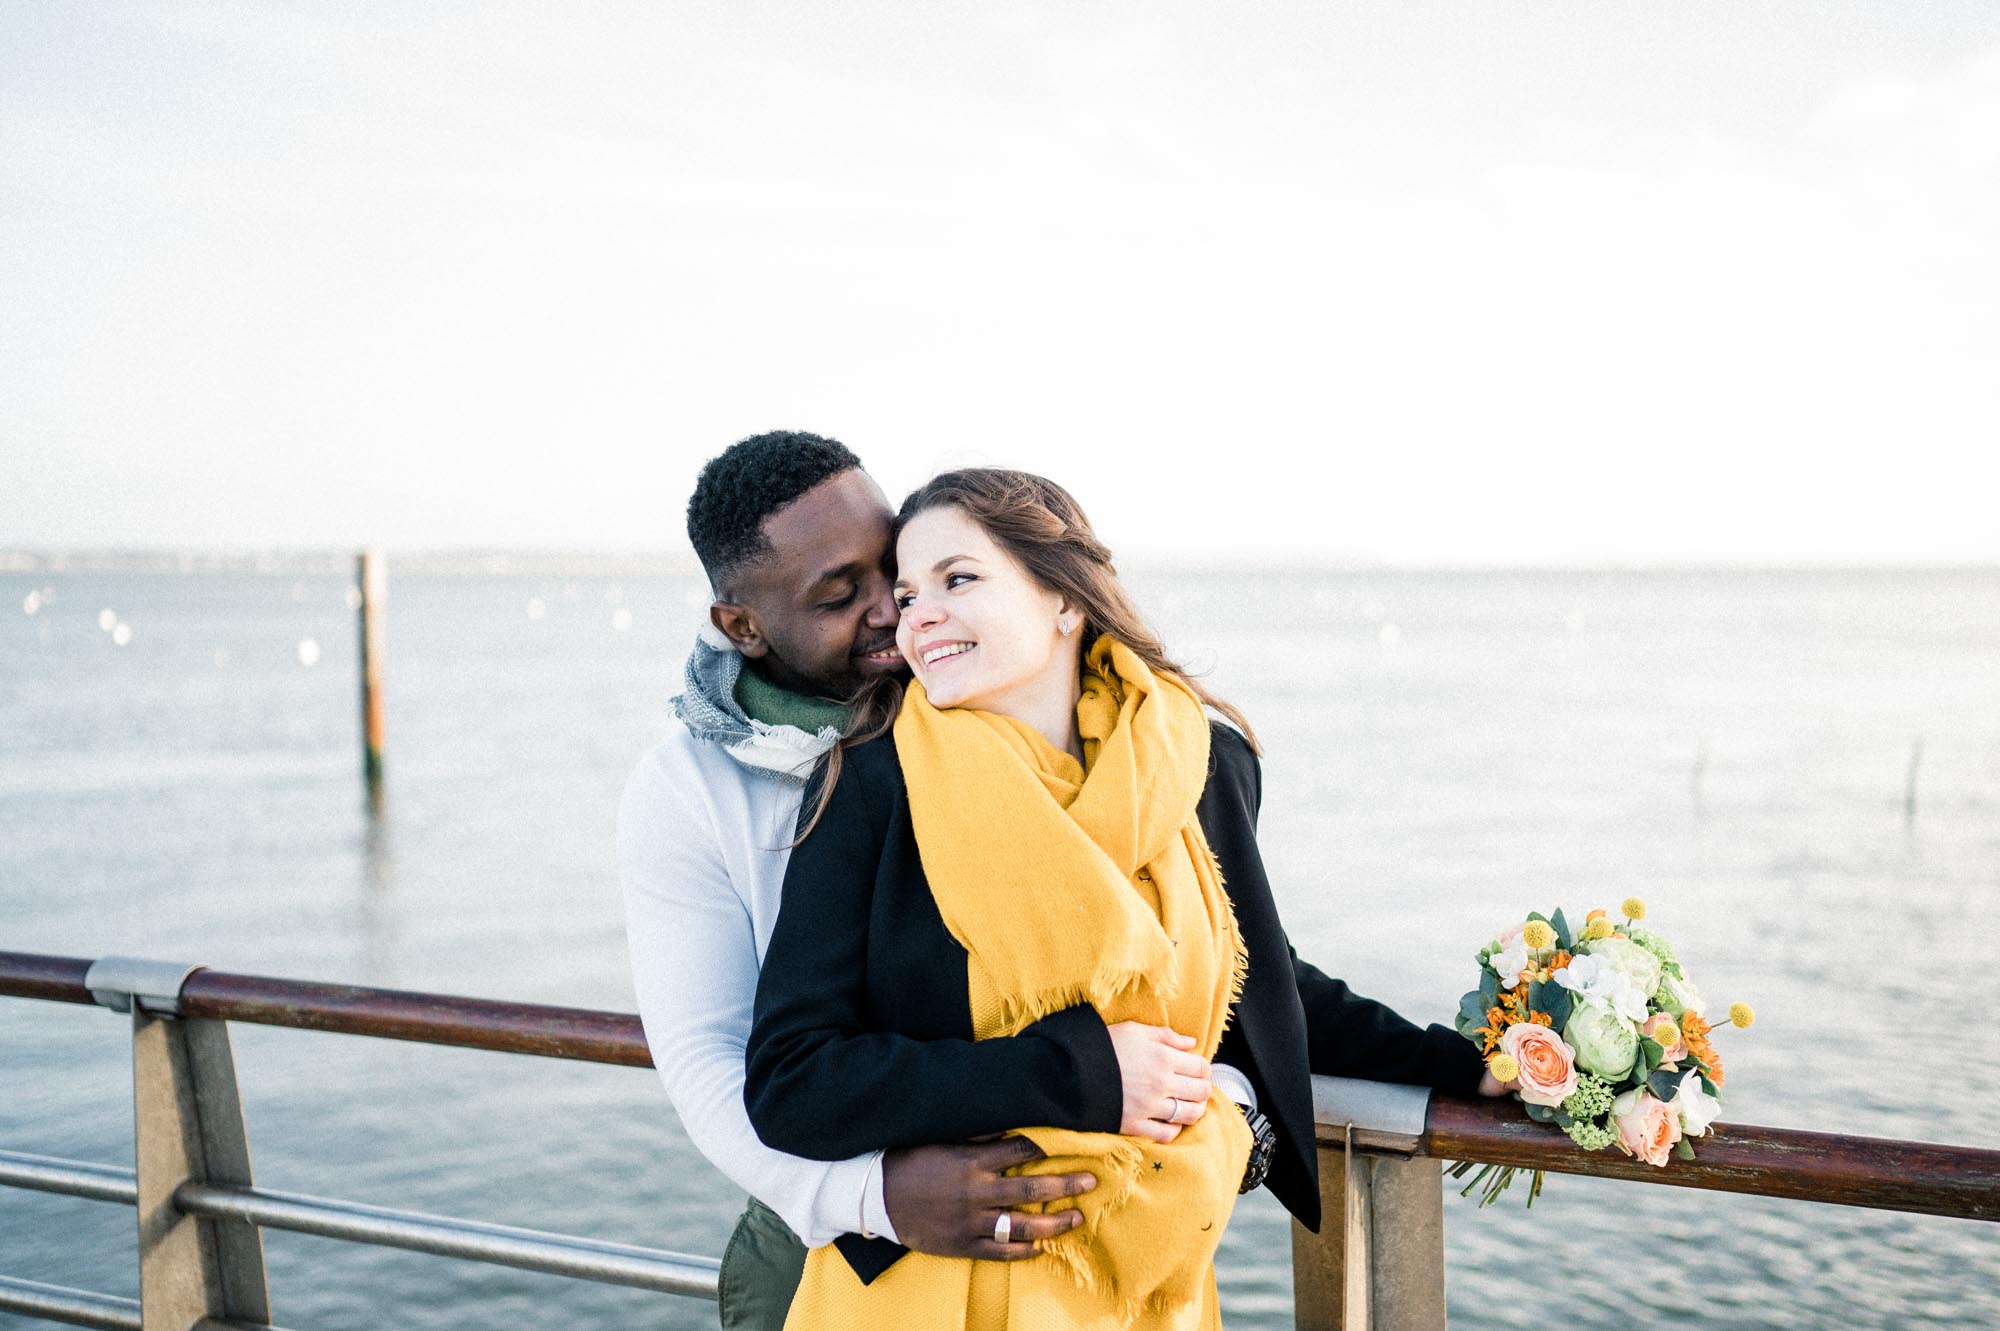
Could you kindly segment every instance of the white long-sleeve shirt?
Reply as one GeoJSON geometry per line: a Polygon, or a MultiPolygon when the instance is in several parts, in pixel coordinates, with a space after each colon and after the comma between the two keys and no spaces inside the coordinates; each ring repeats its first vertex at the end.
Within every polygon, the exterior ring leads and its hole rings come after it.
{"type": "Polygon", "coordinates": [[[766,1148],[751,1126],[744,1104],[745,1057],[759,972],[776,918],[801,798],[801,786],[747,766],[715,743],[697,738],[675,719],[670,735],[641,760],[628,780],[618,816],[618,843],[630,955],[639,1010],[657,1070],[694,1146],[726,1176],[777,1212],[809,1247],[822,1246],[846,1231],[895,1237],[884,1202],[880,1162],[870,1155],[826,1164],[766,1148]]]}

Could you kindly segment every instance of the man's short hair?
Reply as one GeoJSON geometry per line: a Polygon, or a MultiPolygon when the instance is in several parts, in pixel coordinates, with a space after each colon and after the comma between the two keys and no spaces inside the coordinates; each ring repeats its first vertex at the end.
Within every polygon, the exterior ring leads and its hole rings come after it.
{"type": "Polygon", "coordinates": [[[727,579],[771,549],[762,529],[763,520],[830,477],[860,466],[859,459],[839,441],[806,432],[773,431],[742,439],[705,464],[687,508],[688,536],[715,590],[721,592],[727,579]]]}

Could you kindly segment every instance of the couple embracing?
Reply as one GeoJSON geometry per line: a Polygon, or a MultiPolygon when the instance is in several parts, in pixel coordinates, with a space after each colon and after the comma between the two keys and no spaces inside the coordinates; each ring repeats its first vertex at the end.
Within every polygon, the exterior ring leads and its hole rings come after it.
{"type": "Polygon", "coordinates": [[[940,474],[893,511],[846,447],[815,435],[781,432],[744,439],[706,465],[688,508],[689,534],[712,584],[711,625],[691,654],[674,730],[633,772],[619,815],[620,854],[637,996],[656,1064],[694,1145],[752,1198],[723,1256],[720,1312],[725,1328],[1204,1328],[1220,1326],[1212,1261],[1237,1193],[1262,1184],[1309,1228],[1320,1221],[1309,1075],[1322,1072],[1498,1094],[1475,1049],[1444,1026],[1419,1028],[1299,959],[1282,929],[1254,838],[1262,776],[1250,723],[1174,664],[1123,590],[1106,549],[1062,487],[1027,473],[980,468],[940,474]]]}

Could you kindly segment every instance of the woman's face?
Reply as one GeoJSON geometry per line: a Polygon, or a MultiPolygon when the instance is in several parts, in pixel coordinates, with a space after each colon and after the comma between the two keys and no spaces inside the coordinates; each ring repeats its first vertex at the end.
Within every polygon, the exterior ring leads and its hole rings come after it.
{"type": "Polygon", "coordinates": [[[1075,627],[1081,617],[1060,595],[1038,586],[1023,567],[957,507],[943,506],[916,515],[902,530],[897,545],[898,574],[893,593],[900,612],[896,643],[935,707],[970,707],[1033,721],[1053,706],[1072,705],[1077,684],[1079,652],[1075,627]]]}

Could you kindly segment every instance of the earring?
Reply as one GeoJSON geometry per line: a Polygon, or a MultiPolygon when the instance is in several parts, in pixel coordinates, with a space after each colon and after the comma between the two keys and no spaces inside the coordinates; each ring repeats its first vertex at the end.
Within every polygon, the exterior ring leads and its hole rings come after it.
{"type": "Polygon", "coordinates": [[[1071,633],[1074,626],[1075,625],[1059,621],[1058,625],[1061,636],[1067,638],[1071,633]]]}

